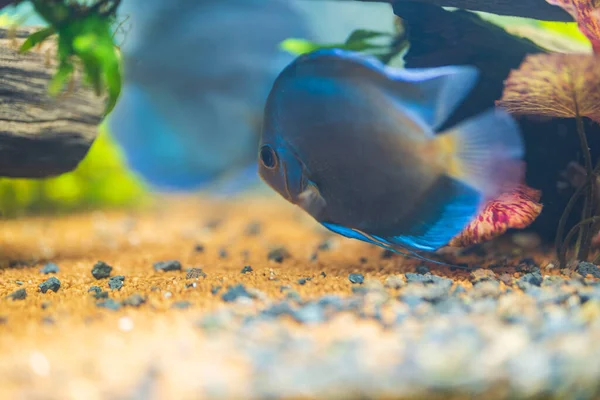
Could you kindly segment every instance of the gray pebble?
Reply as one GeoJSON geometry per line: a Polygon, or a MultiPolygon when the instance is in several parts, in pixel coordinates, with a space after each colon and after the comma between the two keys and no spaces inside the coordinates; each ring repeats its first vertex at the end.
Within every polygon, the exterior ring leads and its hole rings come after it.
{"type": "Polygon", "coordinates": [[[109,309],[112,310],[117,310],[121,308],[121,303],[116,301],[112,299],[107,299],[107,300],[99,302],[96,303],[96,306],[109,309]]]}
{"type": "Polygon", "coordinates": [[[539,266],[535,261],[533,258],[528,257],[520,260],[518,266],[517,264],[516,269],[518,272],[522,272],[531,273],[540,272],[540,270],[539,266]]]}
{"type": "Polygon", "coordinates": [[[292,316],[297,322],[305,324],[311,324],[324,322],[326,320],[325,315],[322,308],[318,304],[310,303],[305,305],[298,310],[293,312],[292,316]]]}
{"type": "Polygon", "coordinates": [[[386,278],[384,285],[385,287],[391,289],[399,289],[405,285],[406,283],[403,277],[401,276],[395,275],[391,275],[386,278]]]}
{"type": "Polygon", "coordinates": [[[94,278],[99,280],[100,279],[104,279],[109,277],[112,271],[113,267],[109,265],[102,261],[98,261],[93,267],[91,272],[94,278]]]}
{"type": "Polygon", "coordinates": [[[169,260],[167,261],[160,261],[153,264],[155,271],[162,271],[166,272],[171,271],[180,271],[182,268],[181,263],[177,260],[169,260]]]}
{"type": "Polygon", "coordinates": [[[479,269],[472,271],[470,274],[472,283],[476,283],[484,281],[496,280],[496,275],[492,270],[488,269],[479,269]]]}
{"type": "Polygon", "coordinates": [[[94,286],[96,285],[92,286],[88,289],[88,293],[92,292],[96,293],[96,294],[101,292],[103,290],[98,286],[94,286]]]}
{"type": "Polygon", "coordinates": [[[352,293],[360,295],[364,295],[368,293],[369,293],[369,289],[367,287],[361,286],[354,286],[350,289],[352,289],[352,293]]]}
{"type": "Polygon", "coordinates": [[[120,290],[123,286],[123,282],[125,278],[124,276],[112,276],[108,281],[108,285],[111,290],[120,290]]]}
{"type": "Polygon", "coordinates": [[[543,279],[541,286],[544,287],[554,286],[558,286],[562,285],[565,281],[562,277],[554,275],[547,275],[549,276],[544,276],[543,279]]]}
{"type": "Polygon", "coordinates": [[[301,285],[305,285],[307,281],[309,281],[313,278],[301,278],[297,280],[297,283],[301,285]]]}
{"type": "Polygon", "coordinates": [[[252,222],[246,226],[244,233],[248,236],[254,236],[258,235],[261,231],[261,224],[258,222],[252,222]]]}
{"type": "Polygon", "coordinates": [[[132,294],[124,300],[123,299],[122,305],[125,306],[138,307],[145,303],[147,298],[139,294],[132,294]]]}
{"type": "Polygon", "coordinates": [[[440,277],[436,275],[428,274],[430,273],[424,275],[420,274],[406,273],[405,275],[408,283],[418,283],[426,285],[440,285],[444,290],[448,290],[452,287],[453,283],[451,279],[440,277]]]}
{"type": "Polygon", "coordinates": [[[171,308],[176,309],[186,309],[190,307],[191,306],[191,302],[187,301],[176,301],[178,302],[174,302],[171,306],[171,308]]]}
{"type": "Polygon", "coordinates": [[[44,274],[58,273],[59,271],[59,266],[54,263],[46,263],[40,270],[40,272],[44,274]]]}
{"type": "Polygon", "coordinates": [[[244,266],[241,271],[242,274],[245,274],[253,272],[253,268],[250,266],[244,266]]]}
{"type": "Polygon", "coordinates": [[[268,259],[276,262],[281,263],[286,259],[290,257],[290,254],[285,247],[279,247],[269,251],[268,255],[268,259]]]}
{"type": "Polygon", "coordinates": [[[317,302],[320,306],[325,308],[329,307],[337,310],[341,310],[343,305],[343,302],[341,297],[337,295],[325,295],[320,298],[317,302]]]}
{"type": "Polygon", "coordinates": [[[415,271],[419,274],[425,274],[430,272],[430,270],[427,266],[423,265],[420,265],[416,267],[415,271]]]}
{"type": "Polygon", "coordinates": [[[473,292],[473,297],[477,298],[482,297],[498,297],[501,292],[499,288],[499,282],[495,280],[485,280],[479,282],[474,285],[473,289],[474,293],[473,292]]]}
{"type": "Polygon", "coordinates": [[[232,302],[236,300],[241,297],[245,297],[249,298],[253,297],[251,295],[242,284],[238,284],[238,285],[230,287],[228,289],[221,297],[223,301],[228,302],[232,302]]]}
{"type": "Polygon", "coordinates": [[[260,313],[263,318],[274,318],[279,317],[285,315],[293,315],[294,310],[289,303],[284,301],[285,302],[280,302],[273,305],[267,308],[260,313]]]}
{"type": "Polygon", "coordinates": [[[524,290],[528,290],[531,286],[539,286],[541,285],[543,280],[542,276],[540,272],[535,272],[533,273],[528,273],[526,274],[518,280],[517,281],[517,285],[520,289],[524,290]]]}
{"type": "Polygon", "coordinates": [[[418,297],[429,302],[437,302],[442,300],[449,296],[449,292],[450,286],[444,282],[440,282],[426,285],[422,283],[411,282],[405,287],[401,293],[400,298],[406,302],[406,297],[418,297]]]}
{"type": "Polygon", "coordinates": [[[398,299],[407,305],[412,309],[413,309],[423,303],[424,301],[422,294],[422,293],[418,294],[405,294],[398,297],[398,299]]]}
{"type": "Polygon", "coordinates": [[[189,268],[186,275],[186,279],[190,279],[205,278],[207,277],[207,274],[203,272],[204,271],[200,268],[189,268]]]}
{"type": "Polygon", "coordinates": [[[99,299],[107,299],[109,297],[109,293],[106,291],[101,291],[97,293],[94,293],[94,298],[99,299]]]}
{"type": "Polygon", "coordinates": [[[7,298],[11,298],[13,301],[16,300],[24,300],[27,296],[27,294],[26,289],[22,288],[23,289],[19,289],[7,296],[7,298]]]}
{"type": "Polygon", "coordinates": [[[331,239],[325,239],[318,245],[317,249],[320,251],[326,251],[330,250],[332,246],[332,242],[331,239]]]}
{"type": "Polygon", "coordinates": [[[288,290],[286,294],[286,298],[295,302],[300,303],[302,302],[302,299],[298,292],[294,290],[288,290]]]}
{"type": "Polygon", "coordinates": [[[561,304],[565,302],[573,295],[569,292],[562,290],[558,288],[544,288],[537,294],[536,298],[537,304],[543,305],[548,303],[557,304],[561,304]]]}
{"type": "Polygon", "coordinates": [[[55,277],[51,277],[44,282],[39,285],[39,290],[44,294],[49,290],[56,292],[58,291],[61,285],[61,282],[55,277]]]}
{"type": "Polygon", "coordinates": [[[455,296],[462,294],[467,292],[463,285],[458,284],[453,291],[452,294],[455,296]]]}
{"type": "Polygon", "coordinates": [[[358,274],[352,273],[354,274],[349,274],[348,278],[351,283],[356,284],[362,284],[364,281],[364,277],[362,274],[358,274]]]}
{"type": "Polygon", "coordinates": [[[591,263],[587,262],[580,262],[577,267],[577,271],[580,275],[584,277],[589,274],[591,275],[595,278],[600,278],[600,269],[595,265],[591,263]]]}

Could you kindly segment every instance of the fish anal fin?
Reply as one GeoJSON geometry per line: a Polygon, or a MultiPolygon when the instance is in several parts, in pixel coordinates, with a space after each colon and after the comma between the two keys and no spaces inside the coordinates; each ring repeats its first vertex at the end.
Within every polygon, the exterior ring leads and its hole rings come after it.
{"type": "Polygon", "coordinates": [[[434,251],[448,244],[452,238],[462,230],[476,215],[483,201],[483,196],[476,190],[450,177],[442,175],[419,202],[419,206],[403,224],[397,229],[402,232],[396,232],[392,229],[377,232],[377,235],[393,245],[399,245],[406,248],[417,250],[434,251]]]}

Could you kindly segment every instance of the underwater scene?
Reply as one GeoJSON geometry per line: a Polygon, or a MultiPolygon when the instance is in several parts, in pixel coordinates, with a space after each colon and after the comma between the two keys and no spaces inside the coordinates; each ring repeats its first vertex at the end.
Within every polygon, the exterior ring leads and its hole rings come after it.
{"type": "Polygon", "coordinates": [[[600,1],[587,0],[0,0],[0,399],[598,399],[600,393],[600,1]]]}

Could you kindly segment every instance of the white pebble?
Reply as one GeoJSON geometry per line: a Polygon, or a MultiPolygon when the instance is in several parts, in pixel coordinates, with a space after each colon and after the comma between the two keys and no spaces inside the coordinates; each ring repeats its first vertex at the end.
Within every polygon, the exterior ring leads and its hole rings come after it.
{"type": "Polygon", "coordinates": [[[35,352],[30,355],[29,361],[30,365],[33,372],[37,375],[45,377],[49,375],[50,371],[50,363],[44,354],[40,352],[35,352]]]}
{"type": "Polygon", "coordinates": [[[119,329],[124,332],[128,332],[134,329],[134,324],[131,318],[127,317],[123,317],[119,319],[118,324],[119,329]]]}

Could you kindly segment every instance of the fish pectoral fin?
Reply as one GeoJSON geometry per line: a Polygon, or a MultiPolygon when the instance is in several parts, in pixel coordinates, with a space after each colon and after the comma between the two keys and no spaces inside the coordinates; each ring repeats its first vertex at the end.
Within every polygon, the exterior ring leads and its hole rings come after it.
{"type": "Polygon", "coordinates": [[[438,160],[445,160],[439,164],[447,175],[474,188],[484,195],[487,200],[492,199],[504,191],[509,191],[522,181],[524,169],[522,159],[524,151],[524,145],[518,125],[508,114],[499,109],[493,109],[466,121],[449,130],[438,135],[431,143],[438,160]]]}
{"type": "Polygon", "coordinates": [[[321,222],[323,226],[330,230],[347,238],[359,240],[373,244],[390,250],[395,251],[391,246],[393,245],[384,239],[379,237],[367,234],[357,229],[350,228],[342,226],[338,224],[327,222],[321,222]]]}
{"type": "Polygon", "coordinates": [[[326,206],[326,201],[321,195],[316,185],[312,183],[309,183],[306,189],[298,195],[297,205],[299,206],[312,216],[316,218],[326,206]]]}

